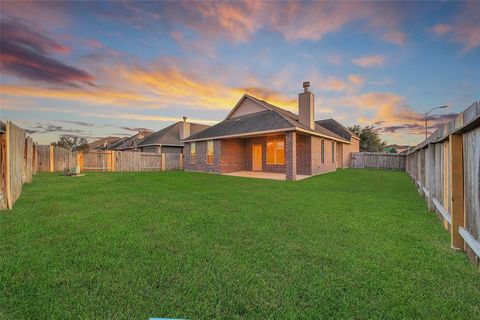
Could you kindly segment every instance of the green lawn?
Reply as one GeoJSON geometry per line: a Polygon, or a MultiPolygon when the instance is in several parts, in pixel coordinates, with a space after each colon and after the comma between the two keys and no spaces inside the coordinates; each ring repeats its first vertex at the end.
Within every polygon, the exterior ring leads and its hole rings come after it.
{"type": "Polygon", "coordinates": [[[17,319],[25,318],[62,319],[76,318],[135,319],[158,317],[201,319],[222,319],[417,318],[480,319],[480,274],[469,262],[465,254],[450,250],[449,236],[435,216],[427,211],[426,206],[405,173],[367,170],[343,170],[295,182],[288,182],[248,179],[197,173],[174,172],[162,173],[87,173],[85,177],[75,178],[49,174],[38,174],[31,185],[26,185],[13,211],[0,213],[0,318],[17,319]]]}

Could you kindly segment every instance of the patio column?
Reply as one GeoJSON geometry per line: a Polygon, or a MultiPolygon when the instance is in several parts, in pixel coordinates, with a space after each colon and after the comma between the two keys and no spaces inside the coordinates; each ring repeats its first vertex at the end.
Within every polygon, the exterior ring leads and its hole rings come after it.
{"type": "Polygon", "coordinates": [[[213,162],[214,166],[214,172],[218,173],[222,173],[221,162],[221,140],[214,140],[214,158],[213,162]]]}
{"type": "Polygon", "coordinates": [[[296,150],[296,133],[292,131],[285,133],[285,162],[286,180],[296,180],[297,176],[296,150]]]}

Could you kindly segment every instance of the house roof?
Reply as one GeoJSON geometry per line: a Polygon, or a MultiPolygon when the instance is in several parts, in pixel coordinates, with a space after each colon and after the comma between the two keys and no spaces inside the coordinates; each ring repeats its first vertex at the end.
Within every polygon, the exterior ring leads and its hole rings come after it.
{"type": "Polygon", "coordinates": [[[90,143],[89,142],[89,146],[91,149],[95,149],[99,147],[104,147],[106,143],[108,146],[122,138],[118,137],[109,136],[109,137],[102,138],[97,140],[90,143]]]}
{"type": "Polygon", "coordinates": [[[317,123],[315,125],[315,131],[299,122],[298,115],[246,94],[239,100],[239,101],[229,114],[225,120],[197,134],[192,135],[183,141],[193,141],[244,135],[251,133],[261,133],[285,131],[292,130],[300,130],[310,134],[323,136],[344,142],[349,144],[349,141],[340,136],[317,123]],[[264,107],[265,111],[257,112],[235,117],[230,117],[235,109],[238,108],[245,99],[249,99],[264,107]]]}
{"type": "MultiPolygon", "coordinates": [[[[150,135],[142,140],[138,142],[137,146],[167,145],[179,146],[183,146],[183,144],[180,140],[180,133],[182,125],[182,121],[179,121],[150,135]]],[[[191,135],[198,133],[203,130],[209,127],[208,125],[199,124],[195,123],[190,123],[190,131],[191,135]]]]}
{"type": "Polygon", "coordinates": [[[333,119],[322,119],[324,120],[319,120],[315,121],[316,123],[329,130],[335,133],[345,139],[351,141],[352,137],[358,139],[359,139],[358,136],[351,131],[347,128],[337,121],[333,119]]]}
{"type": "Polygon", "coordinates": [[[261,132],[279,129],[284,129],[293,127],[286,119],[277,113],[270,110],[266,110],[264,111],[245,115],[238,117],[228,119],[221,122],[187,138],[185,141],[192,140],[199,140],[229,136],[253,132],[261,132]]]}

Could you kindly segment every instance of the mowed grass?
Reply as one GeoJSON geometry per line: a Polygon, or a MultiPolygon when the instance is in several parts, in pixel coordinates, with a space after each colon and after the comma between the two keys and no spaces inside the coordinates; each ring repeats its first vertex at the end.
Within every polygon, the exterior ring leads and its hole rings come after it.
{"type": "Polygon", "coordinates": [[[23,318],[66,319],[72,318],[141,319],[156,317],[199,319],[288,319],[351,318],[480,319],[480,274],[469,262],[465,254],[450,249],[449,236],[435,216],[427,211],[426,206],[405,173],[368,170],[343,170],[295,182],[270,181],[185,172],[147,173],[87,173],[85,177],[66,177],[54,174],[38,174],[31,185],[26,185],[13,211],[0,213],[0,318],[19,319],[23,318]]]}

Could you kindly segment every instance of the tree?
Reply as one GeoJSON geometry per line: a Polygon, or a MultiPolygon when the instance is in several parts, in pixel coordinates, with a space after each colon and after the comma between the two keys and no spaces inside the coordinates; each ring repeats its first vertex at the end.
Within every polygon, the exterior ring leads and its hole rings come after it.
{"type": "Polygon", "coordinates": [[[383,152],[387,143],[381,139],[375,127],[373,126],[366,126],[362,128],[360,125],[355,125],[349,128],[349,130],[356,134],[361,140],[360,143],[360,151],[365,152],[383,152]]]}
{"type": "Polygon", "coordinates": [[[89,147],[87,140],[83,137],[73,136],[63,136],[56,142],[52,143],[52,145],[54,145],[70,149],[74,151],[86,151],[90,148],[89,147]]]}

